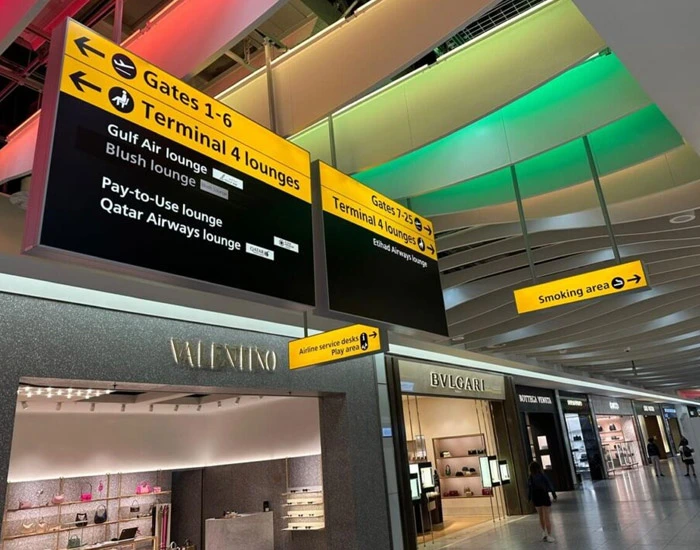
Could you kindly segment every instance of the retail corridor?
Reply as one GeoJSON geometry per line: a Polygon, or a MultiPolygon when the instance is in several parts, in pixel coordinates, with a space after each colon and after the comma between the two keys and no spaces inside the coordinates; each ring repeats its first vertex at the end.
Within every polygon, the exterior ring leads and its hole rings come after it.
{"type": "Polygon", "coordinates": [[[683,550],[700,549],[700,478],[685,478],[683,466],[670,460],[664,462],[665,478],[657,478],[647,469],[626,472],[611,480],[588,483],[580,490],[561,493],[552,510],[556,543],[550,544],[541,541],[537,517],[532,515],[504,523],[497,527],[489,526],[461,538],[458,534],[435,541],[434,545],[428,540],[426,546],[419,544],[419,548],[459,550],[468,548],[512,550],[544,547],[583,550],[667,549],[683,550]]]}

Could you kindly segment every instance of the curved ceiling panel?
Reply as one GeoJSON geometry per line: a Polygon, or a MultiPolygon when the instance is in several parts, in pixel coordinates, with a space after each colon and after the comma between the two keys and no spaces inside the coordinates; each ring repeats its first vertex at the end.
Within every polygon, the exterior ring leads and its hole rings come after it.
{"type": "MultiPolygon", "coordinates": [[[[698,203],[694,196],[688,194],[687,183],[698,181],[700,172],[700,157],[686,144],[665,154],[624,170],[602,177],[601,182],[614,224],[687,210],[690,206],[698,203]],[[655,189],[663,192],[663,201],[656,200],[652,202],[646,200],[655,189]],[[645,195],[637,199],[616,202],[637,194],[637,188],[645,195]]],[[[528,229],[532,232],[555,229],[589,227],[603,223],[598,204],[589,210],[562,214],[561,210],[567,211],[579,201],[590,204],[591,191],[587,191],[585,183],[580,186],[575,186],[559,191],[560,195],[555,199],[544,195],[525,200],[524,206],[528,219],[528,229]]],[[[437,232],[445,232],[489,224],[506,224],[514,229],[508,235],[520,233],[516,203],[502,205],[435,216],[431,217],[437,232]]],[[[438,238],[441,252],[458,246],[462,236],[438,238]]],[[[484,229],[494,237],[505,236],[500,229],[484,229]]],[[[587,182],[590,190],[591,182],[587,182]]]]}
{"type": "MultiPolygon", "coordinates": [[[[272,66],[277,125],[277,133],[286,137],[296,133],[361,96],[422,57],[433,48],[494,5],[497,0],[441,0],[439,9],[435,9],[434,0],[380,0],[360,9],[350,17],[332,26],[305,43],[274,60],[272,66]]],[[[270,123],[265,68],[260,70],[216,97],[221,101],[254,120],[269,127],[270,123]]]]}
{"type": "Polygon", "coordinates": [[[357,179],[377,190],[392,197],[415,196],[475,178],[542,153],[613,122],[649,105],[649,99],[614,55],[602,55],[577,66],[533,91],[474,123],[441,139],[396,159],[355,175],[357,179]]]}
{"type": "MultiPolygon", "coordinates": [[[[333,121],[338,168],[349,174],[381,164],[458,130],[535,88],[602,49],[605,45],[570,0],[561,0],[537,7],[523,17],[473,41],[444,57],[436,63],[394,83],[336,114],[333,121]],[[488,82],[488,93],[484,91],[484,82],[488,82]]],[[[310,151],[313,157],[330,162],[328,121],[324,121],[290,138],[294,142],[310,151]]]]}

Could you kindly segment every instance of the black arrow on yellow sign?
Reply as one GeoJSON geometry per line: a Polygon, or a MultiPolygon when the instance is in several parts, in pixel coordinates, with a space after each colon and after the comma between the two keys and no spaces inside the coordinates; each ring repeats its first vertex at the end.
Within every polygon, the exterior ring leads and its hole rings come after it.
{"type": "Polygon", "coordinates": [[[633,278],[627,280],[627,282],[635,282],[635,284],[639,284],[639,283],[641,280],[641,276],[640,276],[637,274],[635,274],[633,278]]]}
{"type": "Polygon", "coordinates": [[[378,334],[375,330],[374,332],[370,333],[370,335],[372,338],[376,338],[378,334]]]}
{"type": "Polygon", "coordinates": [[[84,87],[90,88],[98,92],[103,90],[98,86],[89,82],[83,78],[87,74],[83,71],[77,71],[71,74],[70,78],[76,87],[79,91],[83,92],[85,91],[84,87]]]}
{"type": "Polygon", "coordinates": [[[91,46],[87,44],[91,39],[88,37],[81,37],[74,40],[75,44],[83,55],[90,58],[89,51],[104,59],[105,54],[91,46]]]}
{"type": "Polygon", "coordinates": [[[427,248],[429,249],[431,253],[434,253],[435,251],[434,247],[431,245],[430,244],[427,248]]]}
{"type": "Polygon", "coordinates": [[[434,233],[433,232],[429,225],[426,225],[425,227],[430,236],[434,233]]]}

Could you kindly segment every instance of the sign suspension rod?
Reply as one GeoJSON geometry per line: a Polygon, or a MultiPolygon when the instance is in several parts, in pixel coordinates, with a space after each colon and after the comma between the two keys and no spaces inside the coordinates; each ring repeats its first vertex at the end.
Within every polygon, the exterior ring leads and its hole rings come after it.
{"type": "Polygon", "coordinates": [[[587,156],[591,173],[603,216],[607,231],[610,239],[613,252],[617,264],[621,264],[621,258],[606,202],[600,181],[599,174],[595,161],[588,136],[584,135],[583,141],[587,156]]]}
{"type": "Polygon", "coordinates": [[[515,165],[511,165],[510,168],[516,202],[518,210],[520,224],[525,246],[528,261],[532,279],[534,283],[537,283],[537,278],[534,261],[527,227],[517,175],[516,169],[515,165]]]}

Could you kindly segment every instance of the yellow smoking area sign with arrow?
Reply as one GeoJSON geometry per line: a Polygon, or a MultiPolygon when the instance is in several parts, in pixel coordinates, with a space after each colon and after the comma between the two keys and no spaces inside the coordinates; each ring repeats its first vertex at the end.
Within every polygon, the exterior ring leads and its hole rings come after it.
{"type": "Polygon", "coordinates": [[[621,293],[648,288],[649,284],[644,267],[641,261],[637,260],[619,265],[520,289],[514,291],[515,303],[519,314],[535,311],[621,293]]]}
{"type": "Polygon", "coordinates": [[[379,329],[375,327],[359,324],[355,324],[335,330],[325,332],[289,342],[289,366],[291,370],[359,357],[383,351],[383,338],[379,329]]]}

